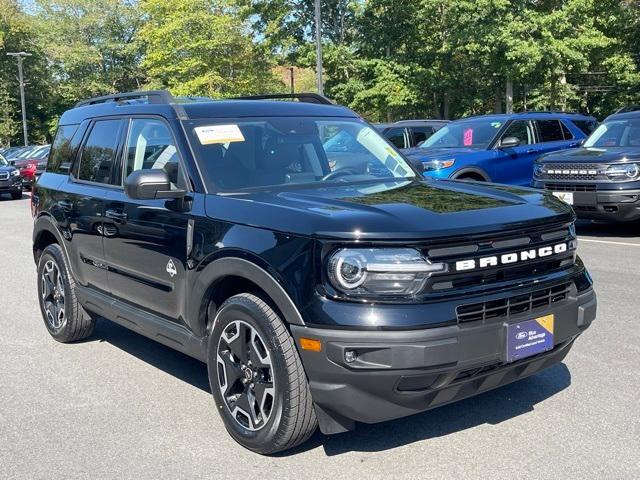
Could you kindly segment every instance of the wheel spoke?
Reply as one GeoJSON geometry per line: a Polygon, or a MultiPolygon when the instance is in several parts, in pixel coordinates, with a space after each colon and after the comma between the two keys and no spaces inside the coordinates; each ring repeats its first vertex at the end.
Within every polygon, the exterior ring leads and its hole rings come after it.
{"type": "Polygon", "coordinates": [[[222,360],[222,364],[224,368],[226,384],[223,394],[227,394],[230,390],[242,377],[242,372],[240,368],[239,364],[232,361],[231,357],[230,352],[226,351],[221,353],[218,357],[222,360]]]}
{"type": "Polygon", "coordinates": [[[238,331],[238,334],[234,336],[232,340],[228,342],[228,344],[233,354],[241,363],[246,364],[249,360],[248,355],[248,351],[247,338],[248,332],[247,325],[242,322],[236,322],[238,331]]]}

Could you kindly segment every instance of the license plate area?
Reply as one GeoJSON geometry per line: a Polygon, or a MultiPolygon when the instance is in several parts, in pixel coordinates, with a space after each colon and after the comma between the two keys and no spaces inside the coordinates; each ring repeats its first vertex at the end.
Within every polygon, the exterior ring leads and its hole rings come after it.
{"type": "Polygon", "coordinates": [[[553,192],[553,195],[564,202],[570,205],[574,205],[574,196],[573,192],[553,192]]]}
{"type": "Polygon", "coordinates": [[[554,346],[554,314],[546,316],[507,325],[506,359],[509,363],[547,351],[552,350],[554,346]]]}

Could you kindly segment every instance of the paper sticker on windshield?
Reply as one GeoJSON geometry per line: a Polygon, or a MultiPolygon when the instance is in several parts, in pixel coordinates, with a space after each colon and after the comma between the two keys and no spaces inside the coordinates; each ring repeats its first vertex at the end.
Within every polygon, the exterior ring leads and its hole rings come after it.
{"type": "Polygon", "coordinates": [[[227,125],[216,125],[197,127],[194,129],[202,145],[219,144],[223,144],[233,142],[243,142],[245,139],[238,125],[232,124],[227,125]]]}

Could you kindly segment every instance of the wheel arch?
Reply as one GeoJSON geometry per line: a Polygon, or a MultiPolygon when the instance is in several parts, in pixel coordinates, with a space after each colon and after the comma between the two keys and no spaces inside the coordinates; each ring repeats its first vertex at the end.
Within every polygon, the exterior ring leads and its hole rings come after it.
{"type": "Polygon", "coordinates": [[[455,172],[450,178],[453,179],[460,179],[466,176],[471,177],[476,176],[480,177],[483,181],[487,182],[491,182],[491,178],[486,171],[479,167],[465,167],[455,172]]]}
{"type": "Polygon", "coordinates": [[[34,223],[34,228],[32,237],[33,241],[32,248],[34,261],[37,264],[42,253],[46,247],[54,243],[60,245],[67,256],[66,249],[59,232],[52,218],[48,215],[41,215],[34,223]]]}
{"type": "Polygon", "coordinates": [[[236,256],[228,256],[211,261],[200,273],[192,291],[192,298],[197,299],[190,308],[190,317],[197,319],[197,327],[201,329],[201,334],[207,335],[212,326],[212,322],[220,305],[228,298],[239,293],[253,293],[258,295],[281,315],[285,324],[305,325],[303,318],[290,295],[280,281],[276,280],[276,275],[254,261],[236,256]]]}

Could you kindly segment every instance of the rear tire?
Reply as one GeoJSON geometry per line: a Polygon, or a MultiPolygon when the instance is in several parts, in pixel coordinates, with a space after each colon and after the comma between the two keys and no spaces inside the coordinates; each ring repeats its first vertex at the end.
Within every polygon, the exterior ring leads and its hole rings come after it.
{"type": "Polygon", "coordinates": [[[66,343],[84,339],[92,334],[95,324],[95,320],[80,304],[75,293],[75,282],[69,272],[64,254],[60,246],[55,243],[45,248],[38,262],[38,300],[45,325],[51,336],[56,340],[62,343],[66,343]]]}
{"type": "Polygon", "coordinates": [[[17,200],[22,199],[23,195],[23,192],[21,191],[17,192],[11,192],[11,196],[13,200],[17,200]]]}
{"type": "Polygon", "coordinates": [[[317,429],[317,420],[305,373],[293,340],[281,319],[271,307],[257,296],[250,294],[240,294],[227,299],[219,309],[209,342],[208,372],[212,392],[219,412],[229,434],[244,447],[261,454],[270,454],[292,448],[306,441],[317,429]]]}

